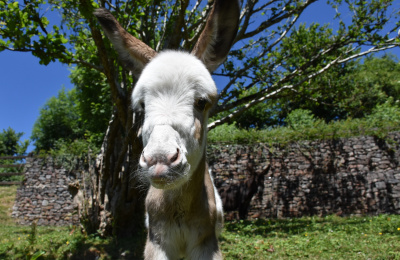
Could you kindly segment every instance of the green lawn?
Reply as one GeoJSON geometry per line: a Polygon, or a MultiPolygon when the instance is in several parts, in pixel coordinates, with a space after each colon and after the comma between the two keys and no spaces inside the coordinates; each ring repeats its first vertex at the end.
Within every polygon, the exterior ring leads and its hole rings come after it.
{"type": "Polygon", "coordinates": [[[227,223],[221,241],[222,246],[226,259],[342,259],[400,259],[400,215],[382,215],[374,217],[350,217],[346,218],[334,216],[321,217],[306,217],[298,219],[246,221],[235,223],[227,223]]]}
{"type": "MultiPolygon", "coordinates": [[[[220,239],[222,251],[226,259],[386,259],[400,259],[400,215],[382,215],[373,217],[350,217],[346,218],[334,216],[321,217],[306,217],[298,219],[245,221],[225,223],[225,229],[220,239]]],[[[94,259],[100,255],[100,259],[140,259],[141,252],[132,252],[133,245],[139,244],[132,240],[102,239],[96,236],[88,236],[80,233],[80,227],[27,227],[15,225],[10,216],[10,209],[13,203],[16,187],[0,187],[0,259],[94,259]]]]}
{"type": "Polygon", "coordinates": [[[18,186],[0,186],[0,225],[2,226],[7,225],[11,223],[13,223],[11,217],[10,219],[11,213],[11,209],[13,205],[16,193],[17,187],[18,186]]]}

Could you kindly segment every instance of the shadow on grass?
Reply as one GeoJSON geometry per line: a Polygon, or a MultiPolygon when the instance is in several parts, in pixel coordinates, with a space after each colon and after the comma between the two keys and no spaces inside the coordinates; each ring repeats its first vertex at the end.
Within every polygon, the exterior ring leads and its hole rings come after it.
{"type": "Polygon", "coordinates": [[[77,260],[112,259],[126,259],[139,260],[143,259],[143,254],[146,236],[146,232],[142,230],[142,232],[134,237],[124,238],[102,238],[92,235],[86,238],[82,237],[78,240],[74,240],[74,249],[67,253],[65,257],[68,259],[77,260]]]}
{"type": "Polygon", "coordinates": [[[0,240],[0,259],[70,259],[77,260],[112,259],[142,259],[146,234],[145,230],[138,233],[135,237],[123,238],[118,238],[114,237],[104,238],[94,235],[83,235],[78,227],[46,227],[40,226],[36,231],[30,226],[11,225],[8,227],[2,227],[2,236],[0,240]],[[6,234],[10,234],[9,238],[6,234]]]}
{"type": "MultiPolygon", "coordinates": [[[[39,252],[45,252],[37,259],[88,259],[143,259],[143,255],[146,233],[145,228],[133,238],[102,238],[98,236],[81,234],[79,228],[75,227],[63,228],[39,227],[34,239],[30,242],[30,238],[34,233],[30,227],[10,226],[1,228],[2,236],[0,247],[0,259],[31,259],[26,255],[31,256],[39,252]]],[[[286,219],[261,219],[253,221],[244,221],[226,222],[224,231],[220,239],[231,256],[235,254],[235,249],[239,250],[241,254],[251,254],[257,251],[254,246],[266,248],[258,250],[271,250],[267,245],[257,244],[260,240],[257,236],[287,239],[290,236],[309,233],[343,232],[338,234],[342,236],[344,232],[348,234],[379,234],[400,236],[400,215],[382,215],[381,216],[349,217],[328,216],[323,218],[317,217],[310,217],[286,219]],[[241,240],[248,244],[241,245],[241,240]]]]}

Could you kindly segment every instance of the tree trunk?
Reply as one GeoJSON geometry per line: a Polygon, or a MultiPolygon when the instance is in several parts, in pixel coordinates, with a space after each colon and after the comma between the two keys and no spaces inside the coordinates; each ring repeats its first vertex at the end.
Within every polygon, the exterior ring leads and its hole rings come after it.
{"type": "Polygon", "coordinates": [[[138,182],[135,173],[137,169],[138,161],[142,148],[141,140],[137,136],[137,127],[134,126],[132,115],[127,121],[127,125],[123,127],[115,112],[109,125],[102,147],[101,152],[97,157],[95,166],[90,172],[92,181],[91,196],[87,196],[89,205],[86,209],[86,213],[82,217],[82,222],[88,233],[93,233],[97,231],[101,236],[113,236],[117,238],[134,236],[136,237],[144,235],[144,201],[147,189],[144,185],[138,182]]]}
{"type": "Polygon", "coordinates": [[[98,232],[101,236],[130,237],[144,234],[144,200],[148,188],[138,182],[135,174],[142,149],[141,139],[137,137],[139,129],[135,121],[140,121],[139,115],[134,115],[130,108],[130,98],[131,90],[126,86],[131,85],[123,80],[118,84],[119,71],[115,66],[112,56],[108,55],[106,46],[92,14],[94,10],[90,0],[80,0],[79,10],[85,15],[95,43],[104,73],[110,86],[114,109],[101,149],[101,153],[97,156],[95,166],[90,170],[91,190],[86,197],[87,205],[81,217],[81,221],[88,233],[98,232]]]}

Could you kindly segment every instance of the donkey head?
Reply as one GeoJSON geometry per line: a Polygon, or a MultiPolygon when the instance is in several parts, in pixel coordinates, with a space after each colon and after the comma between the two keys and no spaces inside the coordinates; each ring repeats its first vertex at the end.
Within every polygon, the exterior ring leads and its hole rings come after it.
{"type": "Polygon", "coordinates": [[[200,162],[205,159],[205,151],[208,113],[217,100],[217,90],[210,73],[216,69],[225,59],[236,35],[239,17],[239,1],[223,0],[216,0],[208,18],[205,28],[191,53],[176,51],[165,51],[158,54],[148,46],[125,31],[108,11],[104,9],[99,9],[94,13],[100,22],[106,34],[117,50],[121,58],[138,79],[132,94],[132,106],[134,110],[144,112],[144,119],[141,132],[144,148],[139,161],[141,169],[154,187],[165,189],[172,189],[180,186],[190,178],[200,162]]]}
{"type": "Polygon", "coordinates": [[[216,88],[210,74],[200,60],[187,53],[172,51],[161,53],[148,64],[143,71],[136,85],[132,95],[133,109],[144,109],[144,121],[142,127],[142,136],[144,147],[140,160],[140,165],[147,173],[153,186],[157,188],[171,188],[179,185],[187,180],[202,158],[205,145],[206,125],[209,110],[216,100],[216,88]]]}

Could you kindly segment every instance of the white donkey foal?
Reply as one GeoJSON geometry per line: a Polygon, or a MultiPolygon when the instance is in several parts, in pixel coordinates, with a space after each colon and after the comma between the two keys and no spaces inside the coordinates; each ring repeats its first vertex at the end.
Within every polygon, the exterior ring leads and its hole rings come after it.
{"type": "Polygon", "coordinates": [[[141,173],[146,176],[151,185],[146,198],[146,205],[148,228],[148,235],[144,254],[146,259],[222,259],[217,237],[222,227],[223,219],[222,204],[209,173],[206,161],[206,140],[208,113],[217,100],[217,90],[210,74],[224,61],[235,38],[239,22],[240,4],[238,0],[216,0],[211,11],[205,28],[191,54],[178,51],[166,51],[158,54],[144,43],[127,33],[106,9],[98,9],[95,13],[106,34],[130,69],[138,78],[132,97],[133,110],[145,113],[141,132],[144,148],[140,158],[141,173]]]}

